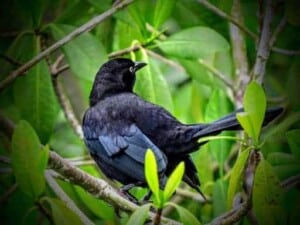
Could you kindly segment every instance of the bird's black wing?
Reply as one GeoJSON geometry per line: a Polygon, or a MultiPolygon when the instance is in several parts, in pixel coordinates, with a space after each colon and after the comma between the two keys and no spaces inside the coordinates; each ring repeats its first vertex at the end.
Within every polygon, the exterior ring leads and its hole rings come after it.
{"type": "Polygon", "coordinates": [[[167,166],[167,159],[157,146],[154,145],[141,131],[136,125],[133,124],[126,127],[122,127],[120,132],[116,133],[102,134],[96,134],[97,128],[92,132],[87,127],[83,127],[86,142],[90,150],[91,154],[96,160],[100,167],[107,176],[113,179],[119,180],[123,183],[129,183],[133,180],[140,181],[145,181],[144,172],[144,160],[147,149],[151,149],[155,155],[157,160],[158,172],[161,173],[165,171],[167,166]]]}

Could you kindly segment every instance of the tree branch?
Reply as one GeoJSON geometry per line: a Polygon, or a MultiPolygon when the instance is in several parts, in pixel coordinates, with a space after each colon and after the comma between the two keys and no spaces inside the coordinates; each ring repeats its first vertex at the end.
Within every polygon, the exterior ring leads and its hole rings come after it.
{"type": "Polygon", "coordinates": [[[218,8],[206,0],[198,0],[199,4],[200,3],[207,8],[216,14],[225,19],[229,21],[235,25],[240,29],[243,31],[255,40],[257,39],[257,35],[247,28],[233,17],[227,14],[223,11],[218,8]]]}
{"type": "Polygon", "coordinates": [[[259,41],[256,59],[253,71],[253,75],[252,78],[256,80],[260,83],[263,83],[266,68],[266,64],[269,56],[270,54],[270,50],[271,30],[271,26],[273,18],[273,4],[272,0],[266,0],[266,5],[264,13],[263,25],[261,35],[259,41]]]}
{"type": "Polygon", "coordinates": [[[202,59],[199,59],[198,62],[208,70],[214,74],[212,75],[214,75],[220,80],[227,86],[229,87],[232,92],[234,90],[234,86],[231,80],[226,77],[226,75],[225,75],[212,66],[207,63],[202,59]]]}
{"type": "Polygon", "coordinates": [[[286,25],[286,18],[284,15],[283,17],[273,33],[272,37],[271,37],[269,45],[271,46],[269,47],[273,47],[276,42],[279,35],[284,29],[286,25]]]}
{"type": "MultiPolygon", "coordinates": [[[[218,8],[206,0],[198,0],[199,4],[200,3],[208,9],[210,10],[221,17],[229,21],[233,24],[240,28],[240,29],[256,41],[258,40],[258,35],[247,28],[242,24],[234,18],[227,14],[223,11],[218,8]]],[[[300,50],[291,50],[279,48],[274,46],[273,48],[272,46],[272,51],[282,54],[287,55],[298,55],[300,54],[300,50]]]]}
{"type": "Polygon", "coordinates": [[[59,102],[63,110],[64,114],[66,118],[69,122],[74,131],[80,138],[81,139],[83,139],[82,127],[81,126],[73,111],[73,109],[60,84],[56,76],[52,76],[52,81],[55,92],[59,102]]]}
{"type": "Polygon", "coordinates": [[[281,181],[281,185],[284,189],[286,191],[295,186],[299,184],[300,184],[300,175],[296,175],[291,177],[290,177],[282,182],[281,181]]]}
{"type": "MultiPolygon", "coordinates": [[[[235,77],[237,81],[237,84],[236,93],[234,93],[235,97],[236,107],[238,108],[242,107],[242,101],[244,94],[244,90],[250,79],[248,69],[248,61],[246,49],[246,45],[243,32],[234,24],[230,22],[230,37],[232,45],[233,61],[235,65],[235,77]]],[[[231,11],[232,16],[235,20],[240,21],[242,22],[243,20],[241,12],[241,4],[239,0],[234,0],[233,5],[231,11]]]]}
{"type": "MultiPolygon", "coordinates": [[[[49,155],[48,163],[48,167],[64,177],[74,184],[78,185],[94,196],[102,199],[108,203],[126,212],[131,212],[137,209],[139,206],[133,203],[119,195],[114,188],[109,185],[108,183],[101,179],[96,178],[85,172],[79,169],[66,160],[61,157],[55,152],[50,150],[49,155]]],[[[6,128],[4,131],[7,136],[11,139],[15,126],[7,117],[3,116],[0,111],[0,129],[6,128]]],[[[178,225],[179,223],[173,220],[168,218],[162,217],[161,220],[163,224],[171,224],[178,225]]],[[[148,216],[152,219],[156,216],[151,211],[148,216]]]]}
{"type": "Polygon", "coordinates": [[[75,38],[80,35],[84,33],[89,31],[102,22],[106,19],[113,15],[114,13],[132,3],[135,0],[125,0],[118,3],[120,4],[115,5],[110,9],[99,15],[93,18],[89,21],[83,25],[73,31],[60,40],[55,43],[48,48],[43,51],[39,54],[10,74],[3,80],[0,83],[0,90],[2,90],[5,86],[9,84],[13,81],[19,76],[23,74],[37,63],[43,59],[48,55],[67,43],[75,38]]]}

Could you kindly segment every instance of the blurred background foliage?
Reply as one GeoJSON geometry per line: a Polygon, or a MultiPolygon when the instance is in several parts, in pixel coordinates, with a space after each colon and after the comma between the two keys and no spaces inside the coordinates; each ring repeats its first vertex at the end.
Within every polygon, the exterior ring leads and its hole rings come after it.
{"type": "MultiPolygon", "coordinates": [[[[101,173],[89,158],[86,147],[65,116],[57,97],[54,79],[59,84],[79,121],[88,107],[88,98],[94,77],[101,64],[108,60],[117,51],[137,46],[138,50],[121,56],[147,62],[148,66],[138,73],[135,92],[148,100],[164,107],[174,114],[180,121],[187,123],[210,122],[234,110],[242,102],[236,94],[240,77],[232,52],[234,43],[230,36],[229,21],[218,16],[195,0],[136,0],[130,6],[121,10],[90,31],[70,41],[3,89],[0,93],[0,112],[17,124],[22,119],[28,122],[19,126],[20,134],[14,134],[13,143],[5,136],[5,131],[1,131],[0,152],[1,156],[0,179],[1,224],[52,224],[74,224],[74,216],[59,200],[47,185],[37,203],[39,192],[33,197],[23,192],[16,183],[15,174],[19,169],[17,164],[4,163],[11,160],[13,147],[24,150],[20,160],[27,161],[28,166],[20,167],[25,171],[34,170],[35,153],[27,154],[27,147],[41,144],[46,145],[88,173],[101,178],[101,173]],[[64,68],[57,78],[53,78],[52,70],[55,62],[59,62],[59,68],[64,68]],[[215,75],[213,70],[218,70],[233,86],[227,85],[215,75]],[[52,220],[44,216],[40,205],[50,212],[52,220]],[[17,147],[25,143],[23,147],[17,147]]],[[[299,2],[290,0],[284,1],[274,1],[273,31],[284,16],[286,23],[275,44],[278,48],[291,50],[288,55],[272,51],[268,60],[264,83],[268,104],[285,106],[284,116],[264,130],[262,137],[264,141],[261,151],[265,160],[256,171],[263,188],[252,196],[256,213],[263,209],[264,215],[257,215],[260,224],[298,224],[300,205],[299,178],[300,172],[300,111],[299,85],[300,81],[300,59],[299,55],[300,37],[299,2]],[[272,201],[279,192],[280,198],[277,205],[272,201]],[[286,184],[282,189],[279,183],[286,184]]],[[[112,7],[113,2],[109,0],[16,0],[12,1],[4,0],[0,9],[0,80],[4,79],[9,73],[28,61],[43,50],[95,16],[104,12],[112,7]]],[[[176,195],[176,201],[195,215],[199,221],[206,223],[231,208],[229,184],[239,148],[238,143],[228,140],[217,140],[205,145],[200,150],[191,155],[196,163],[203,192],[210,197],[208,202],[199,202],[185,196],[176,195]]],[[[92,196],[80,187],[58,179],[57,182],[83,212],[96,224],[125,224],[128,217],[125,213],[119,218],[112,207],[103,201],[92,196]]],[[[259,34],[260,30],[259,7],[260,1],[251,1],[243,0],[239,2],[242,18],[240,22],[253,32],[259,34]]],[[[253,38],[244,33],[246,43],[244,52],[247,57],[250,72],[256,58],[257,44],[253,38]]],[[[211,4],[230,15],[234,1],[211,0],[211,4]]],[[[168,210],[168,216],[178,220],[178,216],[173,210],[168,210]]],[[[137,196],[142,196],[146,190],[138,189],[133,193],[137,196]]],[[[35,187],[35,180],[22,180],[35,187]]],[[[252,224],[245,217],[239,224],[252,224]]]]}

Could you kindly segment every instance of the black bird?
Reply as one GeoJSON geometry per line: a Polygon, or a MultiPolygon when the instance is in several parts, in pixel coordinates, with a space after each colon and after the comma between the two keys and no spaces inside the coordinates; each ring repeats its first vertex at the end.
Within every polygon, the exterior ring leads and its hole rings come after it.
{"type": "MultiPolygon", "coordinates": [[[[96,76],[90,95],[90,107],[86,112],[83,119],[83,130],[85,142],[89,149],[91,155],[104,174],[109,178],[120,182],[125,186],[120,190],[129,197],[129,189],[135,186],[146,186],[144,171],[144,159],[146,150],[149,148],[154,152],[157,161],[160,180],[160,187],[163,188],[167,178],[179,162],[184,161],[185,165],[185,172],[183,180],[193,188],[201,193],[199,188],[200,184],[197,174],[196,168],[189,154],[199,149],[198,139],[202,137],[215,135],[224,130],[237,130],[241,128],[235,116],[236,112],[228,115],[210,124],[184,124],[180,122],[167,111],[163,108],[142,99],[133,92],[136,71],[147,65],[142,62],[134,62],[128,59],[121,58],[111,60],[102,65],[96,76]]],[[[267,109],[265,116],[264,124],[268,123],[278,116],[282,111],[281,107],[267,109]]]]}

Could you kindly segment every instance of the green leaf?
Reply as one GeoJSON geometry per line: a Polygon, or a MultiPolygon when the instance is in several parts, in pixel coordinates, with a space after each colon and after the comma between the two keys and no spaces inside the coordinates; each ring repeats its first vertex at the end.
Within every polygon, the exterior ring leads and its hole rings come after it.
{"type": "Polygon", "coordinates": [[[254,212],[258,220],[259,224],[266,224],[271,225],[280,224],[284,224],[285,219],[283,210],[281,204],[282,199],[283,191],[280,185],[280,183],[273,170],[269,163],[265,160],[261,160],[256,170],[254,179],[253,196],[253,202],[252,200],[254,212]]]}
{"type": "Polygon", "coordinates": [[[49,150],[45,146],[41,151],[40,143],[38,138],[35,132],[28,122],[24,121],[20,121],[16,127],[13,134],[12,141],[12,155],[11,153],[12,165],[17,183],[22,190],[33,199],[38,198],[40,194],[44,191],[45,187],[44,171],[45,171],[47,165],[48,155],[49,150]]]}
{"type": "MultiPolygon", "coordinates": [[[[112,207],[106,202],[100,199],[93,196],[85,190],[79,186],[73,185],[74,187],[75,192],[77,193],[79,198],[90,211],[98,217],[101,218],[106,221],[113,222],[115,218],[115,212],[113,207],[112,207]]],[[[95,176],[99,176],[99,172],[95,169],[95,166],[87,165],[89,166],[82,166],[79,168],[91,175],[95,176]]]]}
{"type": "Polygon", "coordinates": [[[157,0],[156,3],[153,20],[154,24],[153,24],[155,28],[159,28],[170,16],[177,1],[178,0],[157,0]]]}
{"type": "Polygon", "coordinates": [[[295,157],[294,155],[282,152],[273,152],[275,153],[270,153],[267,158],[268,162],[272,165],[275,172],[279,178],[281,180],[286,179],[292,176],[294,176],[300,174],[300,162],[299,158],[295,157]]]}
{"type": "Polygon", "coordinates": [[[201,224],[198,220],[191,212],[184,208],[172,202],[168,202],[167,204],[173,206],[177,211],[179,215],[181,222],[185,225],[201,225],[201,224]]]}
{"type": "Polygon", "coordinates": [[[172,113],[173,109],[173,103],[170,91],[168,85],[159,68],[159,66],[155,61],[148,57],[148,56],[144,51],[140,60],[148,64],[147,66],[138,72],[136,78],[137,80],[134,89],[134,91],[145,99],[151,102],[162,106],[172,113]]]}
{"type": "MultiPolygon", "coordinates": [[[[89,33],[84,33],[67,44],[62,47],[64,53],[72,71],[77,76],[90,81],[93,81],[97,71],[100,67],[107,59],[107,54],[104,48],[99,40],[95,37],[89,33]]],[[[66,35],[73,31],[75,27],[69,25],[59,24],[51,24],[50,28],[55,39],[58,40],[62,38],[66,35]]]]}
{"type": "Polygon", "coordinates": [[[27,16],[31,18],[33,26],[33,28],[38,28],[41,24],[41,22],[43,14],[48,2],[43,0],[17,0],[17,3],[20,8],[22,8],[23,11],[26,12],[27,16]]]}
{"type": "Polygon", "coordinates": [[[234,198],[236,194],[237,193],[241,190],[243,183],[244,175],[244,171],[247,161],[250,151],[250,149],[245,149],[247,150],[242,151],[236,161],[231,172],[230,177],[228,190],[227,199],[227,209],[231,209],[234,198]]]}
{"type": "Polygon", "coordinates": [[[194,80],[195,80],[201,84],[209,85],[213,85],[213,78],[211,74],[211,73],[208,72],[207,69],[196,60],[194,60],[180,59],[180,62],[183,66],[190,77],[194,80]]]}
{"type": "Polygon", "coordinates": [[[258,144],[259,138],[260,133],[263,122],[266,109],[266,97],[262,87],[255,81],[252,81],[247,87],[245,91],[245,94],[243,100],[244,109],[245,113],[241,113],[237,114],[237,117],[242,126],[248,134],[254,140],[255,144],[258,144]]]}
{"type": "Polygon", "coordinates": [[[296,129],[294,130],[288,131],[286,134],[288,141],[289,146],[290,146],[292,152],[299,160],[300,158],[300,150],[299,152],[300,146],[300,129],[296,129]]]}
{"type": "MultiPolygon", "coordinates": [[[[215,89],[213,91],[205,109],[205,120],[206,122],[210,122],[218,119],[224,115],[228,114],[231,110],[230,109],[230,102],[224,91],[220,89],[215,89]]],[[[232,142],[227,140],[216,140],[208,143],[209,148],[213,157],[217,160],[219,165],[223,165],[230,151],[230,147],[232,142]]],[[[223,166],[220,166],[220,175],[223,176],[223,166]]]]}
{"type": "Polygon", "coordinates": [[[126,224],[127,225],[144,225],[147,218],[148,218],[148,214],[150,210],[151,204],[145,204],[135,210],[134,212],[130,217],[126,224]]]}
{"type": "Polygon", "coordinates": [[[198,27],[188,28],[174,34],[168,38],[164,41],[159,43],[158,46],[160,49],[168,55],[178,57],[176,58],[195,59],[201,58],[204,59],[210,58],[212,54],[213,55],[218,52],[229,51],[229,44],[224,37],[223,37],[218,33],[210,28],[206,27],[198,27]]]}
{"type": "Polygon", "coordinates": [[[228,181],[227,181],[223,179],[218,179],[215,183],[213,187],[213,195],[212,193],[213,207],[214,217],[216,217],[220,215],[225,212],[226,212],[227,208],[226,205],[226,201],[228,190],[228,181]]]}
{"type": "Polygon", "coordinates": [[[67,207],[65,203],[60,200],[48,197],[43,197],[41,200],[42,203],[48,203],[50,206],[54,223],[56,225],[63,225],[61,224],[68,225],[80,225],[84,224],[81,222],[81,220],[78,215],[73,212],[72,210],[67,207]]]}
{"type": "Polygon", "coordinates": [[[145,175],[148,186],[155,196],[158,204],[161,202],[159,196],[160,198],[159,189],[159,183],[157,166],[156,159],[154,153],[153,154],[152,150],[148,149],[145,156],[145,175]]]}
{"type": "MultiPolygon", "coordinates": [[[[57,115],[58,111],[58,107],[56,98],[54,92],[49,71],[45,61],[43,60],[32,68],[27,72],[26,76],[22,76],[17,79],[14,84],[14,97],[15,103],[21,114],[21,117],[29,122],[34,128],[39,136],[42,143],[47,143],[53,130],[57,115]]],[[[31,52],[32,56],[39,53],[40,39],[36,38],[32,36],[31,42],[32,46],[31,52]]],[[[28,40],[29,37],[26,34],[27,37],[20,41],[20,42],[28,40]]]]}
{"type": "Polygon", "coordinates": [[[179,185],[182,179],[184,173],[185,167],[185,166],[184,162],[182,162],[177,165],[177,166],[168,179],[163,194],[164,192],[164,200],[165,202],[168,201],[171,196],[172,196],[176,189],[179,185]]]}

